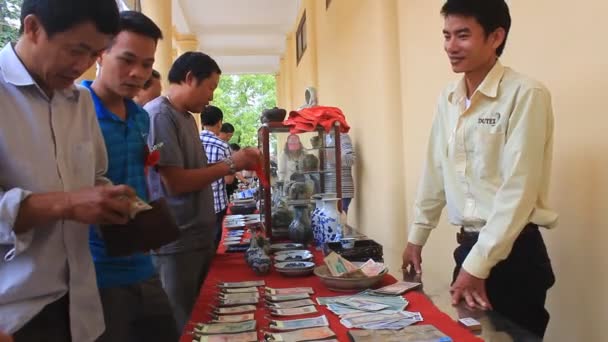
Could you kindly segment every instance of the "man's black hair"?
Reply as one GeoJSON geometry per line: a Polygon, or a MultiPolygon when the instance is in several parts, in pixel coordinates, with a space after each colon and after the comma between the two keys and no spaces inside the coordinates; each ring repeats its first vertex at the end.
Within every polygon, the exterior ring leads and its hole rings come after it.
{"type": "Polygon", "coordinates": [[[169,72],[168,77],[169,82],[173,84],[179,84],[185,81],[188,72],[191,72],[195,79],[199,82],[209,77],[214,73],[221,74],[221,71],[217,63],[209,56],[201,52],[186,52],[177,58],[174,62],[169,72]]]}
{"type": "Polygon", "coordinates": [[[136,33],[152,39],[157,43],[159,39],[163,39],[163,35],[161,29],[148,17],[144,14],[140,12],[134,11],[120,11],[119,28],[119,32],[126,31],[136,33]]]}
{"type": "Polygon", "coordinates": [[[159,72],[153,68],[151,76],[144,84],[143,89],[146,90],[152,85],[153,78],[154,79],[159,79],[159,81],[161,77],[159,72]]]}
{"type": "Polygon", "coordinates": [[[235,131],[235,129],[233,125],[227,122],[225,123],[223,123],[221,128],[221,132],[226,133],[234,133],[235,131]]]}
{"type": "Polygon", "coordinates": [[[239,151],[241,148],[239,144],[235,143],[230,143],[229,145],[231,150],[234,151],[239,151]]]}
{"type": "Polygon", "coordinates": [[[201,124],[204,126],[213,126],[217,124],[219,122],[223,120],[223,113],[220,108],[213,106],[210,105],[206,106],[201,114],[201,124]]]}
{"type": "Polygon", "coordinates": [[[501,27],[505,30],[505,37],[504,41],[496,50],[497,56],[501,56],[504,50],[511,25],[511,21],[510,12],[508,6],[504,0],[447,0],[441,10],[441,14],[445,17],[452,15],[458,15],[475,18],[485,31],[486,37],[497,29],[501,27]]]}
{"type": "Polygon", "coordinates": [[[29,15],[35,15],[38,19],[46,32],[49,38],[58,33],[64,32],[78,25],[91,21],[100,33],[114,35],[119,32],[119,11],[115,0],[96,0],[92,1],[78,0],[24,0],[21,7],[20,24],[20,33],[22,34],[24,30],[24,19],[29,15]]]}

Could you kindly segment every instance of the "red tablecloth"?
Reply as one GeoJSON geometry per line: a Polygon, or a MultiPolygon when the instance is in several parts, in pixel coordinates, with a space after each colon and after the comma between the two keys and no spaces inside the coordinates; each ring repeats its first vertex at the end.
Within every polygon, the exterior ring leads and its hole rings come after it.
{"type": "MultiPolygon", "coordinates": [[[[263,276],[258,276],[246,265],[243,253],[225,253],[221,246],[218,254],[212,264],[210,271],[204,284],[191,316],[191,321],[186,328],[184,334],[181,338],[180,342],[190,342],[194,339],[188,332],[193,330],[192,322],[205,322],[211,319],[210,314],[213,306],[216,302],[217,290],[216,284],[221,281],[235,281],[264,280],[267,286],[276,288],[293,287],[311,287],[316,291],[312,298],[344,295],[348,293],[330,291],[323,285],[315,275],[303,277],[285,277],[273,270],[268,274],[263,276]]],[[[413,291],[404,295],[409,302],[407,310],[421,313],[424,319],[423,324],[431,324],[449,336],[456,342],[478,342],[483,340],[476,337],[470,332],[459,325],[447,315],[440,311],[423,293],[413,291]]],[[[306,316],[280,317],[276,319],[292,319],[317,316],[325,313],[330,323],[330,327],[337,335],[338,341],[349,341],[347,330],[339,321],[339,317],[331,312],[324,306],[317,305],[318,313],[306,316]]],[[[268,329],[268,322],[266,317],[269,313],[263,304],[258,304],[258,309],[254,315],[258,324],[258,331],[268,329]]],[[[392,276],[386,275],[378,287],[387,285],[398,281],[392,276]]],[[[315,262],[318,266],[323,263],[321,252],[313,251],[315,258],[315,262]]],[[[261,333],[258,337],[263,341],[261,333]]]]}

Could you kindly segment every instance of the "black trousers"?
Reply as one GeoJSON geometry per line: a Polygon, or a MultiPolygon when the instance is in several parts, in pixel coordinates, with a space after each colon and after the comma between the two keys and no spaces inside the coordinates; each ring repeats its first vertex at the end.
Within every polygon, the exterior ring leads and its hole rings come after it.
{"type": "MultiPolygon", "coordinates": [[[[547,290],[554,284],[555,278],[542,236],[537,226],[529,223],[516,240],[512,250],[507,259],[500,262],[493,268],[486,282],[486,289],[488,297],[495,311],[525,329],[542,338],[545,333],[549,320],[549,314],[545,308],[545,303],[547,290]]],[[[464,239],[459,238],[459,245],[454,252],[454,257],[456,264],[453,275],[453,281],[455,281],[462,264],[476,241],[476,236],[464,239]]]]}
{"type": "Polygon", "coordinates": [[[13,338],[15,342],[71,342],[70,320],[69,311],[69,296],[67,294],[54,302],[44,307],[40,313],[39,313],[23,327],[13,334],[13,338]]]}
{"type": "Polygon", "coordinates": [[[223,210],[217,213],[216,214],[216,230],[215,245],[216,251],[219,246],[222,237],[223,229],[223,220],[227,213],[227,208],[224,208],[223,210]]]}

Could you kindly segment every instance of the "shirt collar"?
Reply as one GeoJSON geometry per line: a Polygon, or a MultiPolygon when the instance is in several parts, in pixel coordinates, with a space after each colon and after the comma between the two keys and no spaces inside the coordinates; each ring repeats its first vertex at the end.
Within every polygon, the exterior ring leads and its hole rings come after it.
{"type": "Polygon", "coordinates": [[[205,129],[201,131],[201,134],[205,135],[209,135],[215,137],[217,136],[212,132],[208,130],[205,129]]]}
{"type": "MultiPolygon", "coordinates": [[[[475,92],[479,92],[490,98],[495,98],[498,92],[498,88],[504,74],[505,67],[497,60],[495,64],[475,91],[475,92]]],[[[453,88],[448,95],[448,100],[453,104],[457,104],[465,98],[467,92],[465,78],[463,77],[453,88]]]]}
{"type": "MultiPolygon", "coordinates": [[[[108,110],[101,100],[92,88],[93,81],[87,80],[83,80],[80,84],[90,91],[94,104],[96,111],[97,117],[100,119],[105,119],[118,121],[125,122],[117,116],[117,115],[108,110]]],[[[134,114],[144,110],[131,99],[125,98],[124,100],[127,112],[127,121],[134,119],[134,114]]]]}
{"type": "MultiPolygon", "coordinates": [[[[0,52],[0,73],[6,82],[18,87],[35,86],[44,94],[44,93],[28,71],[19,57],[16,53],[12,44],[8,43],[0,52]]],[[[75,85],[72,85],[65,89],[57,90],[54,92],[60,94],[68,99],[74,101],[78,101],[79,97],[79,92],[75,85]]]]}

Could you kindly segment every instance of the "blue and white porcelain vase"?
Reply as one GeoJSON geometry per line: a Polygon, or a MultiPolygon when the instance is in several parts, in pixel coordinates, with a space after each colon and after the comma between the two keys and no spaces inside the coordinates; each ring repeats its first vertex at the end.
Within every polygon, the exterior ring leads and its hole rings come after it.
{"type": "Polygon", "coordinates": [[[257,255],[261,253],[263,254],[263,250],[262,249],[258,244],[257,237],[256,233],[254,229],[250,228],[250,247],[245,251],[244,256],[247,263],[250,267],[251,267],[253,263],[253,259],[257,257],[257,255]]]}
{"type": "Polygon", "coordinates": [[[311,214],[310,223],[311,221],[311,228],[313,232],[313,239],[316,243],[317,239],[317,234],[320,230],[319,227],[319,215],[324,205],[321,194],[317,194],[312,196],[312,197],[315,201],[315,207],[311,214]]]}
{"type": "Polygon", "coordinates": [[[270,257],[264,253],[261,248],[251,259],[251,267],[257,275],[262,275],[266,274],[270,271],[271,261],[270,257]]]}
{"type": "Polygon", "coordinates": [[[333,198],[322,198],[323,205],[318,213],[318,219],[316,227],[312,228],[316,246],[323,246],[324,243],[329,242],[337,242],[341,240],[342,236],[342,228],[340,224],[340,214],[337,209],[337,204],[340,199],[335,197],[333,198]]]}

